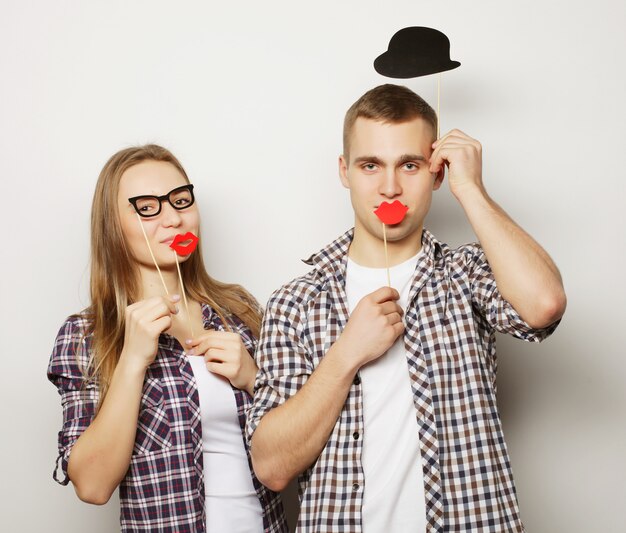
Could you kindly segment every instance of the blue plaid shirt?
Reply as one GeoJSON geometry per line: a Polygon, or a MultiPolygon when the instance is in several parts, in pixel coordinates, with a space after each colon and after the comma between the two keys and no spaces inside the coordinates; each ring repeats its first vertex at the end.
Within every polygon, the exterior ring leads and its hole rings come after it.
{"type": "MultiPolygon", "coordinates": [[[[119,487],[122,531],[204,533],[206,524],[203,470],[202,437],[199,397],[192,369],[179,343],[172,337],[163,333],[159,339],[157,356],[145,376],[136,437],[128,472],[119,487]]],[[[53,478],[64,486],[68,484],[67,466],[72,447],[94,418],[99,396],[97,382],[85,380],[84,374],[90,355],[91,336],[85,336],[87,321],[83,315],[75,315],[68,318],[59,331],[48,368],[48,376],[61,395],[63,411],[63,425],[58,437],[59,454],[53,478]]],[[[254,475],[248,453],[250,471],[263,511],[264,532],[269,533],[288,532],[280,497],[260,484],[254,475]]],[[[233,387],[240,425],[243,433],[246,415],[252,400],[247,393],[233,387]]],[[[248,328],[240,320],[234,320],[231,326],[241,337],[250,354],[254,353],[256,342],[248,328]]],[[[223,329],[220,319],[210,306],[202,304],[205,329],[223,329]]]]}

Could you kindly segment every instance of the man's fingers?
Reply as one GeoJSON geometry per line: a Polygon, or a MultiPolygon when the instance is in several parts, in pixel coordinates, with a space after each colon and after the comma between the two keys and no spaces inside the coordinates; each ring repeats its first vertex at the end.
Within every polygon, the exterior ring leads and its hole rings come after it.
{"type": "Polygon", "coordinates": [[[405,328],[403,323],[401,321],[394,324],[393,323],[394,332],[396,336],[396,338],[400,336],[403,332],[405,328]]]}
{"type": "Polygon", "coordinates": [[[381,287],[369,295],[374,303],[380,304],[381,303],[392,300],[399,300],[399,294],[397,290],[391,287],[381,287]]]}
{"type": "Polygon", "coordinates": [[[440,145],[452,137],[455,137],[472,141],[475,140],[469,136],[462,131],[458,129],[453,129],[448,132],[431,144],[433,148],[440,145]]]}
{"type": "Polygon", "coordinates": [[[402,318],[401,314],[397,313],[391,313],[387,315],[387,317],[389,324],[394,325],[398,323],[398,322],[402,323],[402,318]]]}
{"type": "Polygon", "coordinates": [[[389,315],[394,313],[403,314],[403,311],[399,305],[394,301],[387,301],[379,305],[384,315],[389,315]]]}

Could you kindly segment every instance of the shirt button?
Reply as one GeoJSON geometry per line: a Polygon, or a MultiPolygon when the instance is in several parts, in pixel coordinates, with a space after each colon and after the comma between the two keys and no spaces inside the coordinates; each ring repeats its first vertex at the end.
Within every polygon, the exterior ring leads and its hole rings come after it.
{"type": "Polygon", "coordinates": [[[359,385],[361,382],[360,376],[358,375],[356,375],[353,381],[353,382],[355,385],[359,385]]]}
{"type": "Polygon", "coordinates": [[[357,440],[359,437],[359,432],[355,431],[352,436],[353,436],[353,439],[357,440]]]}
{"type": "Polygon", "coordinates": [[[358,483],[354,483],[352,486],[353,491],[357,491],[359,488],[360,487],[358,483]]]}

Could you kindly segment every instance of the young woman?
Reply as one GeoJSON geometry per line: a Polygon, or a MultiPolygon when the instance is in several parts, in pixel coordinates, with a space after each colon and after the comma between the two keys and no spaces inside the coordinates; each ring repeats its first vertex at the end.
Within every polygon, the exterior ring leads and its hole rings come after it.
{"type": "Polygon", "coordinates": [[[207,274],[199,247],[189,255],[176,254],[169,246],[178,234],[199,234],[199,214],[189,179],[178,160],[167,150],[154,144],[121,150],[106,163],[96,184],[91,217],[91,306],[66,320],[57,337],[47,374],[62,396],[63,426],[59,434],[59,456],[53,477],[64,486],[71,480],[81,501],[104,505],[119,485],[122,531],[179,532],[287,532],[280,497],[264,487],[255,479],[242,433],[257,369],[252,357],[260,325],[260,310],[254,298],[240,286],[218,283],[207,274]],[[181,287],[176,263],[180,264],[181,287]]]}

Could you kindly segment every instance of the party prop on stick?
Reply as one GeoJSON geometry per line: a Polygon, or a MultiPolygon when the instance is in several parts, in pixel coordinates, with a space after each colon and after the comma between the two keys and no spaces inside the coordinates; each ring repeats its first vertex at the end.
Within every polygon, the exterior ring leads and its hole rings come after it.
{"type": "MultiPolygon", "coordinates": [[[[191,254],[197,246],[199,240],[197,236],[190,232],[183,234],[177,234],[170,245],[174,252],[177,269],[189,326],[192,339],[194,337],[190,314],[184,286],[181,273],[178,259],[178,255],[186,256],[191,254]]],[[[160,269],[153,252],[142,221],[141,216],[137,214],[138,220],[151,257],[156,268],[164,288],[166,295],[170,294],[160,269]]]]}
{"type": "Polygon", "coordinates": [[[404,218],[409,208],[397,200],[392,203],[382,202],[374,212],[382,223],[383,231],[385,257],[387,276],[388,286],[391,287],[386,233],[386,225],[392,225],[399,224],[404,218]]]}
{"type": "Polygon", "coordinates": [[[146,233],[140,216],[137,212],[137,217],[144,237],[150,254],[153,261],[157,270],[162,283],[166,294],[169,296],[169,292],[165,283],[163,276],[156,260],[146,233]]]}
{"type": "Polygon", "coordinates": [[[170,245],[174,252],[177,270],[187,316],[191,337],[189,338],[194,338],[193,328],[184,286],[178,259],[178,255],[187,256],[191,254],[197,246],[199,240],[198,237],[191,232],[187,232],[186,234],[177,234],[170,245]]]}
{"type": "Polygon", "coordinates": [[[436,29],[425,27],[416,26],[401,29],[392,36],[388,46],[388,50],[376,58],[374,62],[374,67],[377,72],[385,77],[405,79],[418,77],[438,73],[437,98],[437,116],[438,120],[437,133],[439,139],[441,77],[441,73],[459,67],[461,63],[450,59],[450,42],[447,36],[436,29]]]}

